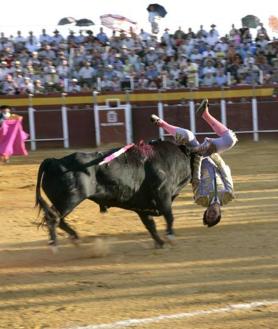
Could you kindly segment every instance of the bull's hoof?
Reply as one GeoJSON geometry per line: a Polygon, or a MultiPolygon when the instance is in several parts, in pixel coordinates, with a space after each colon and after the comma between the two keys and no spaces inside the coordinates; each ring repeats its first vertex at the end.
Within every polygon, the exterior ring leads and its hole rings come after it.
{"type": "Polygon", "coordinates": [[[56,243],[57,242],[53,240],[49,240],[48,243],[49,246],[51,251],[52,251],[53,254],[57,254],[58,252],[58,247],[56,243]]]}
{"type": "Polygon", "coordinates": [[[155,241],[154,247],[156,248],[154,249],[162,249],[164,246],[164,241],[159,241],[161,242],[155,241]]]}
{"type": "Polygon", "coordinates": [[[80,239],[77,237],[73,236],[69,236],[69,239],[72,244],[77,247],[81,246],[80,245],[80,239]]]}
{"type": "Polygon", "coordinates": [[[174,234],[167,234],[166,237],[167,242],[171,245],[175,245],[176,241],[175,242],[176,239],[174,234]]]}

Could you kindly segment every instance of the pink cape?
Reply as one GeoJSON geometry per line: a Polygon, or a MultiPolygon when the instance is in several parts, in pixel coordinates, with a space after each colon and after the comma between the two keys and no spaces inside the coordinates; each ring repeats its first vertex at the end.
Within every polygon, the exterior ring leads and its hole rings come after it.
{"type": "Polygon", "coordinates": [[[22,119],[8,119],[3,122],[0,128],[0,155],[9,157],[12,155],[29,155],[25,147],[25,141],[28,137],[28,134],[23,131],[22,124],[22,119]]]}

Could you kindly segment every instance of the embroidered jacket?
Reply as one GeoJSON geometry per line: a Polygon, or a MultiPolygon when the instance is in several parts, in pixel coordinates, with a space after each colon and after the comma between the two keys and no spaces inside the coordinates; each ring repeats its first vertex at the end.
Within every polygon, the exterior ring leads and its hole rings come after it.
{"type": "Polygon", "coordinates": [[[193,191],[194,195],[194,199],[197,204],[207,208],[215,198],[219,200],[221,205],[225,205],[233,199],[234,199],[233,182],[230,169],[228,165],[226,165],[224,161],[218,153],[214,153],[209,157],[202,158],[201,156],[195,156],[192,184],[193,191]]]}

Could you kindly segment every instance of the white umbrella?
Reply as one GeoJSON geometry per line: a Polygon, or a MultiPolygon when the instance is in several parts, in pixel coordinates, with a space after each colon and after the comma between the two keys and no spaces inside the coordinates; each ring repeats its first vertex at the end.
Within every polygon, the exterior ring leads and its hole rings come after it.
{"type": "Polygon", "coordinates": [[[137,23],[125,17],[120,15],[107,14],[105,15],[100,16],[101,24],[102,25],[110,29],[117,31],[124,31],[129,32],[131,26],[132,27],[134,32],[137,28],[137,23]]]}

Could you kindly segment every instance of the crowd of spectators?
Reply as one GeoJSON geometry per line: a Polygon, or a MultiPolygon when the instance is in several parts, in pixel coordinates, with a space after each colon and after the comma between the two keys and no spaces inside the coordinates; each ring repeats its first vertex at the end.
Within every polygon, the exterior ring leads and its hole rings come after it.
{"type": "Polygon", "coordinates": [[[160,38],[141,29],[137,34],[131,28],[129,33],[113,31],[110,37],[101,29],[95,36],[92,30],[75,32],[70,30],[68,37],[63,37],[57,29],[50,36],[44,28],[39,36],[35,36],[31,30],[28,36],[23,36],[19,30],[15,36],[6,37],[4,33],[0,33],[0,94],[5,95],[32,94],[44,94],[58,92],[78,93],[96,90],[105,90],[120,91],[125,86],[136,89],[181,88],[216,87],[239,85],[278,84],[278,72],[277,41],[270,41],[266,30],[262,23],[257,29],[255,38],[247,27],[237,28],[233,25],[228,33],[224,36],[220,36],[214,23],[207,32],[201,24],[199,31],[193,32],[191,28],[186,32],[179,28],[172,33],[166,28],[160,38]]]}

